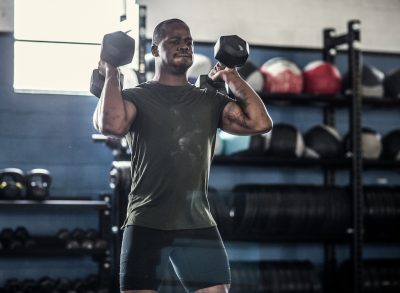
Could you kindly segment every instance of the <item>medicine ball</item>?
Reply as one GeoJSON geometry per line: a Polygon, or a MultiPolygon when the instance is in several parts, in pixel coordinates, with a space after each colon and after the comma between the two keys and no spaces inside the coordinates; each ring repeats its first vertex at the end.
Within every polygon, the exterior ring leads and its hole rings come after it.
{"type": "Polygon", "coordinates": [[[400,68],[390,72],[385,76],[384,83],[385,96],[393,98],[400,98],[400,68]]]}
{"type": "Polygon", "coordinates": [[[340,92],[341,88],[342,78],[340,73],[336,66],[328,62],[322,61],[313,61],[306,65],[303,70],[304,88],[304,92],[315,95],[334,95],[340,92]]]}
{"type": "Polygon", "coordinates": [[[274,125],[272,130],[266,134],[266,151],[265,153],[267,156],[285,158],[298,158],[302,157],[305,149],[304,140],[302,135],[298,129],[295,126],[284,123],[278,123],[274,125]]]}
{"type": "Polygon", "coordinates": [[[305,132],[304,136],[305,146],[315,152],[317,158],[328,158],[330,159],[335,158],[339,158],[343,156],[342,138],[336,129],[330,126],[326,125],[316,125],[305,132]]]}
{"type": "MultiPolygon", "coordinates": [[[[374,130],[370,128],[364,127],[362,130],[361,138],[362,150],[362,158],[374,160],[379,158],[381,156],[382,148],[382,142],[381,135],[374,130]]],[[[346,156],[350,157],[352,154],[350,147],[350,133],[347,133],[344,139],[344,145],[346,153],[346,156]]]]}
{"type": "Polygon", "coordinates": [[[20,197],[24,191],[25,185],[25,174],[21,169],[17,168],[6,168],[0,171],[0,198],[10,199],[14,199],[20,197]]]}
{"type": "Polygon", "coordinates": [[[154,76],[155,72],[155,57],[151,54],[153,53],[146,53],[145,56],[145,77],[146,81],[147,81],[151,80],[154,76]]]}
{"type": "Polygon", "coordinates": [[[46,199],[49,195],[49,190],[52,180],[50,173],[47,169],[37,168],[29,171],[26,176],[27,196],[33,199],[40,200],[46,199]]]}
{"type": "MultiPolygon", "coordinates": [[[[362,71],[361,92],[362,96],[367,97],[384,97],[384,84],[383,86],[384,78],[384,73],[375,67],[370,65],[364,64],[362,67],[362,71]]],[[[352,92],[349,76],[347,71],[343,78],[343,88],[345,94],[351,94],[352,92]]]]}
{"type": "Polygon", "coordinates": [[[242,66],[238,68],[238,73],[255,91],[260,92],[263,90],[264,84],[264,77],[260,70],[255,64],[248,60],[247,60],[245,64],[242,66]]]}
{"type": "Polygon", "coordinates": [[[382,154],[382,158],[386,159],[395,160],[400,160],[400,128],[393,130],[388,133],[383,137],[382,142],[383,149],[382,154]]]}
{"type": "Polygon", "coordinates": [[[193,56],[193,62],[192,66],[188,69],[187,73],[188,77],[188,81],[194,85],[196,81],[200,75],[208,75],[212,68],[212,62],[210,58],[204,55],[194,53],[193,56]]]}
{"type": "Polygon", "coordinates": [[[264,76],[264,91],[268,93],[290,93],[297,94],[302,92],[303,88],[303,78],[302,73],[299,67],[293,62],[287,59],[279,57],[270,59],[261,66],[260,70],[264,76]]]}

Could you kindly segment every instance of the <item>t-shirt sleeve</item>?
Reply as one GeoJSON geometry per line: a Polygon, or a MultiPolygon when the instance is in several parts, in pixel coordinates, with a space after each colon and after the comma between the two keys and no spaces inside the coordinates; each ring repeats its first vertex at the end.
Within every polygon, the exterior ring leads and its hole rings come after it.
{"type": "Polygon", "coordinates": [[[140,108],[140,101],[139,96],[137,92],[137,89],[133,88],[131,88],[122,91],[122,97],[123,99],[133,103],[137,108],[140,108]]]}

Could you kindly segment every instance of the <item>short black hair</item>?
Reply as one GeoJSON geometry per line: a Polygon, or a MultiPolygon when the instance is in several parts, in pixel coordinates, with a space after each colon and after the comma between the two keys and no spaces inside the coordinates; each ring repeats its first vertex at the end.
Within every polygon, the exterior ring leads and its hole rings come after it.
{"type": "Polygon", "coordinates": [[[161,22],[156,26],[153,33],[152,44],[154,45],[158,45],[161,40],[165,37],[166,33],[166,28],[167,26],[172,24],[179,23],[184,25],[188,27],[188,25],[183,21],[179,19],[175,18],[171,19],[169,19],[161,22]]]}

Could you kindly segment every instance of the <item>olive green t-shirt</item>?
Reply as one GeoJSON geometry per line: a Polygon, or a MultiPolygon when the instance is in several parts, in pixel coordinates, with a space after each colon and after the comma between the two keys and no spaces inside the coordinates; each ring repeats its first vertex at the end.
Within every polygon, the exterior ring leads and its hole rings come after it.
{"type": "Polygon", "coordinates": [[[198,88],[190,84],[179,86],[171,86],[163,85],[153,81],[140,84],[134,88],[123,91],[123,98],[134,103],[137,109],[137,116],[126,137],[132,151],[131,164],[132,183],[128,203],[126,219],[123,226],[136,225],[165,230],[204,228],[217,225],[210,212],[207,194],[210,166],[213,156],[216,134],[223,108],[231,99],[227,96],[217,92],[198,88]]]}

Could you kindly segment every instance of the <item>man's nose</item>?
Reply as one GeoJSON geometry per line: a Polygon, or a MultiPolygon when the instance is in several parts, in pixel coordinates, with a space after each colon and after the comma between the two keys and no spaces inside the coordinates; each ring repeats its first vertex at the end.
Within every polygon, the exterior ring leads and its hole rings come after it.
{"type": "Polygon", "coordinates": [[[181,43],[178,48],[180,50],[189,50],[190,49],[188,45],[185,43],[181,43]]]}

